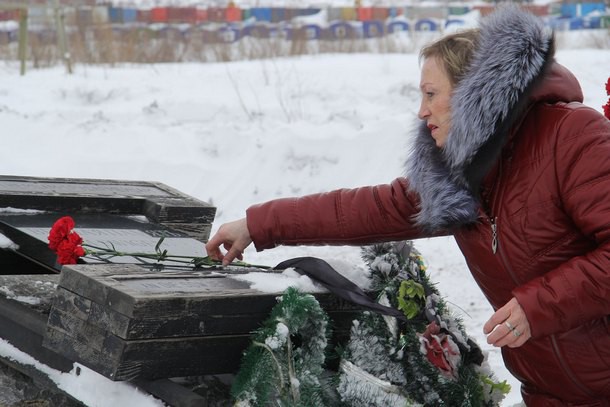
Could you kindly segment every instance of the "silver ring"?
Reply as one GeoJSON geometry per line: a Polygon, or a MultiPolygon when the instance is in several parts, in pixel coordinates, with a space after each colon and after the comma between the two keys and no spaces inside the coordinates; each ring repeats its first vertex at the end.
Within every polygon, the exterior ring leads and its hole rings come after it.
{"type": "MultiPolygon", "coordinates": [[[[510,330],[508,331],[513,331],[513,332],[515,331],[515,327],[510,324],[510,322],[506,321],[504,322],[505,326],[510,330]]],[[[518,334],[517,336],[519,336],[518,334]]]]}
{"type": "Polygon", "coordinates": [[[513,331],[512,331],[515,337],[518,337],[522,335],[522,332],[518,331],[517,329],[513,328],[513,331]]]}

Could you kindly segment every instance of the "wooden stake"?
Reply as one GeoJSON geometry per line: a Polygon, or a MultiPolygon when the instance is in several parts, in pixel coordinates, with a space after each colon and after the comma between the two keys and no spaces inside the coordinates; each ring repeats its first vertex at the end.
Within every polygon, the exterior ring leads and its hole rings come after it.
{"type": "Polygon", "coordinates": [[[64,61],[66,65],[66,68],[69,74],[73,74],[71,63],[71,56],[67,44],[65,32],[64,17],[63,11],[60,7],[58,0],[54,0],[54,12],[56,23],[56,27],[58,39],[58,45],[64,61]]]}
{"type": "Polygon", "coordinates": [[[19,10],[20,17],[19,18],[19,40],[18,51],[20,63],[20,73],[22,76],[25,75],[26,69],[26,60],[28,28],[27,29],[28,9],[24,7],[19,10]]]}

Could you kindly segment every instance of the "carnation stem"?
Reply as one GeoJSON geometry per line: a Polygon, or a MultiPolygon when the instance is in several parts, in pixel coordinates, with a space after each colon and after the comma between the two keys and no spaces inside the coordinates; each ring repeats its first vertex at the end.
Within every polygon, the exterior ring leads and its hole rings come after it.
{"type": "MultiPolygon", "coordinates": [[[[104,259],[109,259],[115,257],[130,257],[155,260],[159,262],[166,260],[178,263],[188,264],[192,264],[196,267],[203,266],[222,266],[222,262],[211,258],[208,256],[203,257],[180,255],[171,255],[166,253],[165,251],[156,253],[126,252],[121,252],[114,249],[107,248],[86,244],[81,245],[85,250],[86,255],[95,256],[104,259]]],[[[252,264],[240,261],[234,261],[229,265],[234,266],[252,268],[258,268],[267,270],[272,268],[268,266],[252,264]]]]}

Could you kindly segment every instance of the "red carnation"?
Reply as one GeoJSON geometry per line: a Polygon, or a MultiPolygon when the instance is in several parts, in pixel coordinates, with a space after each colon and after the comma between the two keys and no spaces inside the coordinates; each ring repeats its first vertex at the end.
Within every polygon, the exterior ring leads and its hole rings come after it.
{"type": "Polygon", "coordinates": [[[458,347],[450,336],[443,332],[436,322],[432,322],[427,327],[425,332],[419,335],[420,345],[420,350],[427,358],[429,362],[440,370],[446,377],[454,379],[457,378],[457,372],[460,359],[460,353],[458,347]]]}
{"type": "Polygon", "coordinates": [[[73,232],[68,235],[66,239],[62,241],[56,251],[58,256],[58,263],[62,265],[69,264],[76,264],[79,258],[85,255],[85,251],[82,246],[83,240],[76,232],[73,232]]]}
{"type": "Polygon", "coordinates": [[[78,259],[86,254],[82,246],[83,242],[82,238],[77,233],[73,231],[75,224],[73,219],[69,216],[65,216],[56,221],[51,230],[48,237],[49,243],[49,247],[57,253],[58,257],[57,262],[62,265],[69,264],[76,264],[78,259]]]}
{"type": "Polygon", "coordinates": [[[73,229],[75,225],[74,221],[70,216],[66,216],[57,220],[52,227],[48,237],[50,249],[56,251],[60,243],[67,238],[67,237],[73,229]]]}
{"type": "Polygon", "coordinates": [[[607,82],[606,83],[605,87],[607,95],[610,96],[610,77],[609,77],[607,82]]]}

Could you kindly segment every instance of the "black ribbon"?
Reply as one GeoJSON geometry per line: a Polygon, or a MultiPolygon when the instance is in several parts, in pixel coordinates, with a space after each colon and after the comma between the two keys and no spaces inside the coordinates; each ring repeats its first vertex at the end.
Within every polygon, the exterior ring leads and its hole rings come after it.
{"type": "Polygon", "coordinates": [[[343,276],[324,260],[313,257],[299,257],[283,261],[274,267],[275,270],[283,270],[287,268],[293,268],[320,283],[330,291],[339,297],[370,310],[406,321],[408,320],[402,312],[394,308],[385,306],[378,303],[373,300],[358,286],[343,276]]]}

